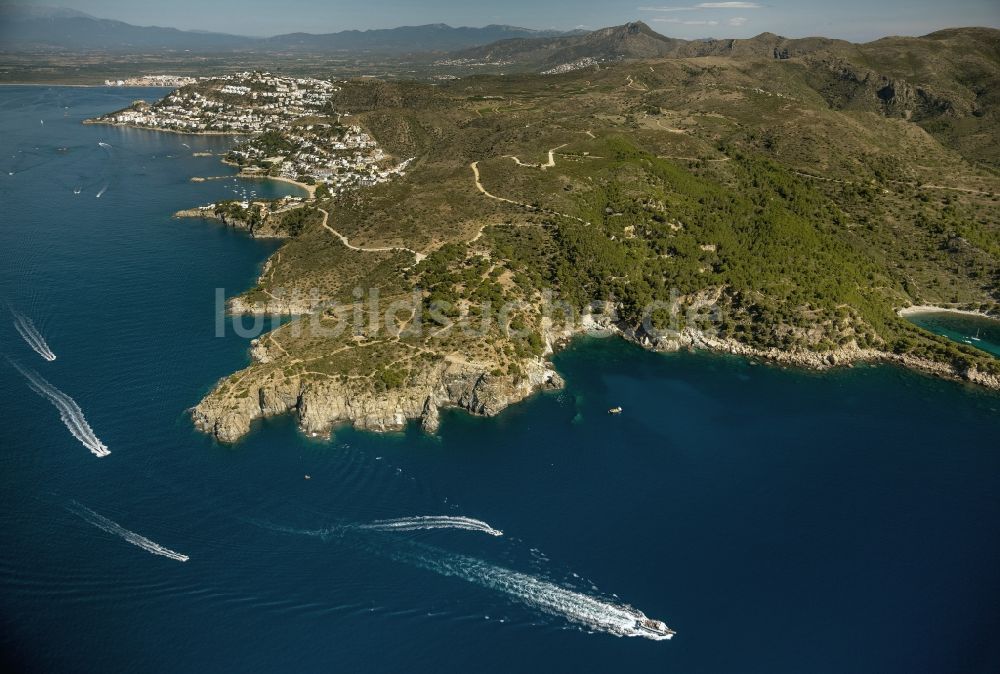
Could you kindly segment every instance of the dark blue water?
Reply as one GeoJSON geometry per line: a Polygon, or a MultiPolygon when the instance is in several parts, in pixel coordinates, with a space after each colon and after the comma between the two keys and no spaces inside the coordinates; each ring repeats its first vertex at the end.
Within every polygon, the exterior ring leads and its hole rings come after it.
{"type": "MultiPolygon", "coordinates": [[[[0,350],[74,398],[112,455],[99,460],[70,435],[52,404],[31,392],[19,372],[1,360],[0,642],[4,663],[26,672],[329,671],[994,672],[1000,664],[1000,452],[1000,396],[890,368],[857,368],[820,376],[707,355],[654,355],[615,341],[582,341],[556,359],[568,388],[530,400],[489,421],[446,413],[439,439],[415,432],[383,437],[341,429],[331,443],[304,440],[287,419],[264,423],[237,448],[220,447],[193,431],[185,412],[221,376],[247,363],[245,340],[214,337],[215,287],[234,293],[250,285],[273,246],[207,223],[169,218],[173,210],[232,194],[233,182],[190,183],[189,176],[225,173],[214,158],[191,158],[194,149],[224,150],[231,141],[79,125],[85,117],[127,105],[138,93],[95,89],[4,88],[0,90],[0,294],[39,326],[59,359],[45,363],[15,333],[8,312],[0,320],[0,350]],[[621,638],[584,628],[524,601],[518,579],[506,569],[612,603],[625,601],[679,631],[671,642],[621,638]],[[351,527],[378,519],[431,514],[474,516],[505,532],[503,537],[453,530],[385,534],[351,527]],[[70,512],[75,502],[186,556],[187,564],[147,553],[70,512]]],[[[289,188],[258,183],[237,186],[273,195],[289,188]]]]}

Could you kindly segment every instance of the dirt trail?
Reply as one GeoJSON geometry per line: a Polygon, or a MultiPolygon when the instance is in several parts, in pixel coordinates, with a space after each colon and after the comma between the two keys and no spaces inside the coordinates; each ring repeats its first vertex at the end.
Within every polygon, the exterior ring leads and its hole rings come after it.
{"type": "Polygon", "coordinates": [[[648,88],[642,85],[637,84],[633,79],[631,75],[627,76],[626,86],[627,88],[639,91],[648,91],[648,88]]]}
{"type": "Polygon", "coordinates": [[[486,189],[482,184],[481,177],[478,167],[478,160],[469,165],[474,174],[474,179],[476,187],[483,194],[492,199],[512,204],[520,207],[524,207],[530,209],[535,209],[532,206],[506,198],[494,195],[488,191],[486,189]]]}
{"type": "Polygon", "coordinates": [[[352,250],[362,252],[388,252],[405,251],[413,254],[417,263],[426,258],[425,254],[416,251],[409,248],[399,246],[366,248],[352,245],[346,237],[328,225],[329,213],[325,209],[317,208],[324,216],[322,226],[341,241],[346,247],[352,250]]]}
{"type": "Polygon", "coordinates": [[[671,133],[680,134],[686,134],[689,132],[684,129],[669,127],[663,125],[661,119],[655,120],[657,126],[662,129],[671,133]]]}
{"type": "MultiPolygon", "coordinates": [[[[470,168],[472,169],[476,188],[483,194],[488,197],[495,200],[507,203],[530,210],[575,220],[584,224],[589,224],[581,218],[574,216],[516,201],[506,198],[497,196],[489,192],[483,185],[481,181],[481,176],[478,167],[479,161],[475,161],[470,164],[470,168]]],[[[482,234],[483,229],[488,225],[484,225],[470,242],[478,240],[482,234]]]]}
{"type": "Polygon", "coordinates": [[[549,150],[547,163],[543,164],[537,164],[522,162],[517,156],[511,155],[504,155],[505,158],[511,159],[518,165],[524,167],[545,169],[555,167],[555,152],[569,144],[570,143],[565,143],[549,150]]]}
{"type": "Polygon", "coordinates": [[[730,157],[715,158],[709,159],[697,157],[670,155],[658,155],[657,158],[668,159],[675,159],[691,161],[723,162],[730,161],[730,157]]]}

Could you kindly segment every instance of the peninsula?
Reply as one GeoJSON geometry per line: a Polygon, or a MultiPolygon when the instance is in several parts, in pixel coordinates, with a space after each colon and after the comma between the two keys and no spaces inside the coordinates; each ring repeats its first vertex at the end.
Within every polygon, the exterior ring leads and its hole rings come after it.
{"type": "MultiPolygon", "coordinates": [[[[819,369],[883,361],[1000,390],[1000,361],[977,349],[948,341],[912,324],[898,313],[912,305],[936,305],[1000,316],[1000,155],[992,103],[965,88],[964,68],[979,68],[1000,83],[998,60],[974,55],[997,31],[978,30],[906,40],[905,51],[928,56],[901,64],[899,42],[858,46],[832,41],[788,41],[768,50],[774,36],[734,42],[731,55],[652,57],[614,62],[582,59],[531,74],[468,77],[425,83],[368,79],[333,81],[252,73],[197,79],[156,102],[142,102],[92,121],[190,133],[244,133],[226,160],[253,174],[292,180],[314,188],[310,198],[211,204],[181,214],[218,218],[253,235],[286,237],[254,287],[228,301],[234,313],[295,315],[293,320],[253,341],[249,367],[224,379],[192,410],[196,426],[225,442],[236,442],[258,418],[293,412],[306,433],[326,434],[339,422],[379,431],[398,429],[414,419],[433,432],[444,406],[491,415],[539,390],[562,385],[546,358],[579,333],[614,333],[653,350],[708,349],[819,369]],[[964,62],[935,60],[943,40],[969,57],[964,62]]],[[[633,24],[618,28],[621,40],[653,39],[633,24]]]]}

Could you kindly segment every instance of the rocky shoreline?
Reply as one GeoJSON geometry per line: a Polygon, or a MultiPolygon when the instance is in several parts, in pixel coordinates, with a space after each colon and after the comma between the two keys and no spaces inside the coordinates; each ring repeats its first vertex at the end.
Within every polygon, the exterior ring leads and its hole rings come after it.
{"type": "Polygon", "coordinates": [[[278,229],[275,220],[272,216],[279,215],[284,211],[265,212],[262,221],[256,225],[252,225],[245,220],[217,213],[211,208],[198,207],[190,209],[184,209],[173,213],[173,218],[198,218],[220,222],[225,226],[244,231],[251,237],[260,239],[269,238],[287,238],[287,235],[278,229]]]}
{"type": "MultiPolygon", "coordinates": [[[[470,363],[456,356],[446,356],[443,361],[421,373],[417,379],[398,390],[375,392],[368,382],[321,382],[273,378],[254,384],[252,393],[241,398],[212,393],[191,411],[196,427],[225,443],[234,443],[248,432],[254,420],[293,412],[303,433],[315,436],[328,435],[338,424],[349,424],[359,429],[377,432],[400,431],[411,421],[419,421],[425,432],[436,433],[442,408],[458,408],[480,416],[492,416],[540,391],[561,388],[564,381],[544,357],[523,362],[523,376],[491,375],[489,363],[470,363]]],[[[577,329],[546,332],[547,355],[567,346],[577,335],[617,336],[652,351],[673,352],[685,349],[724,353],[794,367],[820,371],[862,363],[884,363],[897,365],[946,379],[971,383],[1000,392],[1000,377],[975,369],[961,370],[952,365],[908,355],[855,347],[845,347],[824,353],[755,348],[731,339],[721,339],[691,328],[657,338],[588,316],[577,329]]],[[[269,363],[272,357],[261,340],[255,340],[250,351],[254,362],[269,363]]]]}
{"type": "Polygon", "coordinates": [[[219,222],[226,226],[245,231],[253,238],[284,238],[279,234],[269,231],[265,228],[257,227],[251,227],[249,223],[241,219],[233,218],[218,214],[210,208],[193,208],[178,211],[173,214],[173,218],[197,218],[219,222]]]}
{"type": "MultiPolygon", "coordinates": [[[[256,393],[242,397],[210,395],[193,408],[192,417],[196,427],[225,443],[234,443],[248,433],[254,420],[294,412],[301,430],[308,435],[329,435],[337,424],[350,424],[359,429],[380,432],[401,431],[410,420],[420,420],[423,429],[432,434],[438,430],[440,409],[447,407],[461,408],[477,415],[492,416],[539,391],[562,388],[563,381],[550,364],[540,359],[529,362],[522,377],[492,375],[479,366],[454,358],[445,358],[443,362],[422,372],[416,380],[399,389],[378,393],[363,382],[343,382],[333,379],[321,382],[282,378],[259,382],[253,387],[256,393]]],[[[251,351],[256,360],[269,357],[258,341],[251,351]]]]}
{"type": "MultiPolygon", "coordinates": [[[[250,302],[242,296],[235,296],[226,301],[226,307],[228,315],[243,316],[285,316],[290,317],[303,316],[315,312],[323,302],[304,297],[294,298],[270,297],[265,303],[250,302]]],[[[266,275],[270,269],[268,261],[263,270],[262,276],[266,275]]]]}
{"type": "Polygon", "coordinates": [[[856,363],[883,363],[896,365],[949,380],[973,383],[1000,392],[1000,376],[981,372],[974,366],[966,370],[960,369],[953,365],[911,355],[856,347],[842,347],[828,352],[794,351],[783,351],[777,348],[758,349],[730,339],[716,339],[694,330],[687,329],[681,333],[677,347],[655,350],[675,350],[685,347],[760,359],[772,363],[820,371],[841,367],[849,367],[856,363]]]}
{"type": "Polygon", "coordinates": [[[211,131],[181,130],[147,126],[141,126],[136,124],[115,122],[107,119],[99,118],[84,119],[81,124],[88,125],[102,125],[126,128],[140,129],[150,131],[186,135],[217,136],[229,136],[236,137],[248,135],[245,133],[226,131],[211,131]]]}

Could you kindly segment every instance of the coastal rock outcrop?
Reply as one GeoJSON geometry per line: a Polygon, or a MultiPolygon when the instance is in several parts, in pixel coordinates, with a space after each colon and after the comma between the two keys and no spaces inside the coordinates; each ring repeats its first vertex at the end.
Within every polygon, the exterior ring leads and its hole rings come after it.
{"type": "Polygon", "coordinates": [[[891,363],[938,377],[972,383],[995,390],[1000,390],[1000,376],[981,371],[974,365],[967,367],[960,364],[937,361],[905,353],[901,354],[873,348],[863,348],[851,344],[828,351],[784,350],[776,348],[762,349],[745,344],[733,339],[715,337],[693,328],[686,329],[663,338],[652,338],[641,334],[625,335],[640,345],[653,350],[668,352],[684,348],[706,350],[718,353],[727,353],[749,358],[756,358],[779,364],[816,370],[827,370],[859,363],[891,363]]]}
{"type": "MultiPolygon", "coordinates": [[[[264,200],[260,199],[239,201],[233,200],[225,200],[220,202],[178,211],[173,216],[177,218],[199,218],[218,221],[227,226],[247,232],[253,238],[292,238],[300,233],[306,221],[311,217],[318,217],[317,213],[300,197],[286,196],[279,199],[264,200]]],[[[280,179],[300,186],[312,194],[314,187],[286,179],[280,179]]],[[[247,174],[240,172],[239,177],[260,178],[257,174],[247,174]]],[[[200,181],[211,180],[216,178],[192,178],[192,181],[200,181]]]]}
{"type": "Polygon", "coordinates": [[[298,296],[290,293],[285,296],[268,296],[259,301],[249,301],[243,296],[236,296],[226,301],[227,314],[241,316],[300,316],[312,313],[323,304],[324,300],[318,297],[298,296]]]}
{"type": "MultiPolygon", "coordinates": [[[[399,431],[410,421],[418,421],[425,432],[434,433],[439,429],[441,408],[458,408],[480,416],[493,416],[540,390],[561,388],[565,383],[544,358],[528,358],[518,361],[517,374],[504,374],[495,361],[470,361],[458,353],[443,354],[400,384],[392,386],[380,385],[376,378],[333,374],[319,378],[272,367],[288,354],[269,350],[267,337],[252,341],[250,352],[255,364],[223,381],[192,411],[196,427],[229,444],[240,439],[257,419],[288,413],[295,414],[302,432],[313,435],[326,435],[338,424],[350,424],[359,429],[378,432],[399,431]]],[[[652,351],[704,350],[758,359],[789,366],[823,371],[862,362],[895,364],[932,375],[1000,390],[1000,376],[957,362],[942,362],[906,353],[901,354],[877,348],[861,348],[852,342],[832,350],[759,348],[693,327],[656,332],[618,322],[610,306],[605,313],[584,316],[575,326],[544,326],[542,333],[547,356],[579,335],[618,336],[652,351]]]]}
{"type": "MultiPolygon", "coordinates": [[[[411,420],[419,420],[426,431],[433,432],[438,428],[440,407],[458,407],[478,415],[491,416],[540,390],[555,389],[564,386],[561,377],[543,359],[528,361],[523,373],[517,376],[492,374],[484,365],[447,357],[442,363],[425,371],[413,381],[397,389],[379,391],[372,387],[369,381],[344,380],[334,377],[321,380],[273,376],[244,387],[223,382],[191,411],[195,425],[223,442],[233,443],[247,433],[255,420],[291,412],[296,414],[300,428],[308,435],[327,435],[336,424],[349,423],[356,428],[380,432],[400,430],[411,420]]],[[[253,378],[252,367],[243,374],[253,378]]]]}

